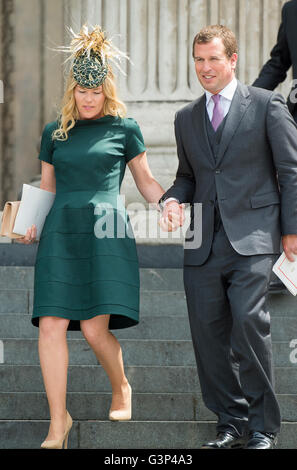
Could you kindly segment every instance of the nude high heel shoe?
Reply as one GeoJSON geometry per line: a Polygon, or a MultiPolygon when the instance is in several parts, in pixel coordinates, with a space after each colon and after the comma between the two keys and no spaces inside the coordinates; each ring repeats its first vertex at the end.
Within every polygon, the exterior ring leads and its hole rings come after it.
{"type": "Polygon", "coordinates": [[[46,449],[63,449],[63,442],[64,444],[64,449],[67,449],[68,443],[68,438],[69,432],[72,426],[73,421],[68,411],[66,409],[66,416],[67,414],[66,423],[66,427],[64,433],[64,434],[60,439],[56,440],[46,440],[41,444],[41,448],[46,449]]]}
{"type": "Polygon", "coordinates": [[[128,406],[125,408],[114,410],[110,410],[109,413],[109,419],[113,421],[123,421],[130,420],[132,416],[132,389],[130,385],[131,384],[128,384],[130,393],[128,406]]]}

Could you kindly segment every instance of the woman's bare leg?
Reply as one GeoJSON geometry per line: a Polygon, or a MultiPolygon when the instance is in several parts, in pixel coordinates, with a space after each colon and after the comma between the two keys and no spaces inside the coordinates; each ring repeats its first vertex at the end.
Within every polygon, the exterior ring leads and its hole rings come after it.
{"type": "Polygon", "coordinates": [[[110,315],[99,315],[87,320],[82,320],[80,323],[82,332],[88,343],[93,350],[98,360],[106,372],[111,383],[112,391],[112,400],[111,409],[116,410],[124,408],[128,405],[128,401],[130,397],[130,392],[129,383],[125,374],[124,369],[121,346],[118,341],[108,328],[109,320],[110,315]]]}
{"type": "Polygon", "coordinates": [[[48,434],[45,440],[53,440],[61,438],[65,430],[66,418],[66,403],[67,381],[67,372],[69,359],[66,333],[68,328],[69,320],[57,317],[46,316],[39,318],[39,337],[38,346],[40,362],[45,388],[49,405],[50,415],[51,420],[48,434]]]}

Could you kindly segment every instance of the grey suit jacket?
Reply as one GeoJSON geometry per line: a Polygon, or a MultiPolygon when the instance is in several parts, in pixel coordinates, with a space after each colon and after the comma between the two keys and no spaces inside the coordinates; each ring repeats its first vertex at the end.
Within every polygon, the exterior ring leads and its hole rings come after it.
{"type": "MultiPolygon", "coordinates": [[[[179,164],[176,178],[172,187],[163,195],[162,200],[174,196],[181,202],[194,204],[196,202],[202,203],[202,243],[199,249],[184,249],[184,265],[202,265],[210,253],[214,229],[214,201],[217,196],[222,221],[229,240],[235,250],[242,255],[275,254],[280,253],[280,236],[287,234],[297,234],[297,128],[281,94],[250,86],[245,86],[239,82],[229,111],[221,141],[218,157],[216,162],[207,139],[205,116],[205,95],[178,111],[175,118],[175,131],[179,164]]],[[[190,223],[193,230],[194,221],[193,216],[190,223]]]]}

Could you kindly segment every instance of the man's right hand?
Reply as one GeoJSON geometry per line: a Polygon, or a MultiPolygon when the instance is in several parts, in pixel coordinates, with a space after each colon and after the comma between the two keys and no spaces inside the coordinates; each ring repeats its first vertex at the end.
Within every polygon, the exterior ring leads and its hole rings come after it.
{"type": "Polygon", "coordinates": [[[165,206],[160,219],[159,224],[162,230],[170,232],[175,231],[181,226],[182,226],[185,220],[184,209],[184,204],[180,204],[175,201],[169,201],[165,206]]]}

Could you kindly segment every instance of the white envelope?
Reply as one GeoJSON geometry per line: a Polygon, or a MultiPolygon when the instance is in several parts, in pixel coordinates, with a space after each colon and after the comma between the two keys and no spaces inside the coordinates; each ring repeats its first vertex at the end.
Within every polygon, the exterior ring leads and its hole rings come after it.
{"type": "Polygon", "coordinates": [[[13,232],[21,235],[25,235],[28,228],[35,224],[37,229],[36,240],[39,240],[44,224],[46,218],[53,204],[56,194],[37,187],[26,184],[23,185],[21,201],[15,221],[13,232]]]}
{"type": "Polygon", "coordinates": [[[297,258],[294,254],[295,261],[293,262],[289,261],[284,251],[273,266],[273,271],[279,278],[284,284],[291,294],[296,296],[297,292],[297,258]]]}

